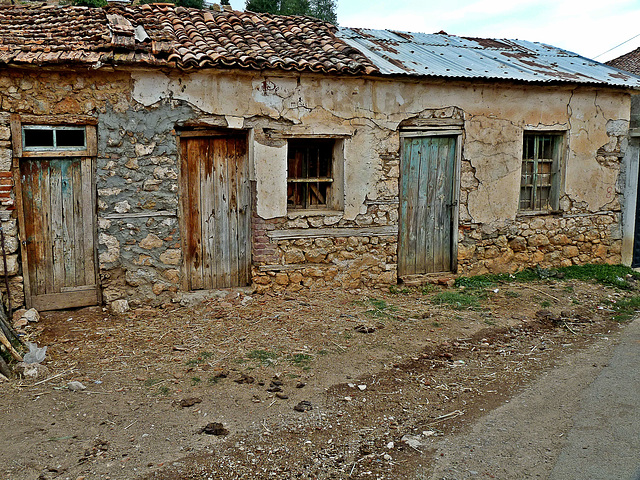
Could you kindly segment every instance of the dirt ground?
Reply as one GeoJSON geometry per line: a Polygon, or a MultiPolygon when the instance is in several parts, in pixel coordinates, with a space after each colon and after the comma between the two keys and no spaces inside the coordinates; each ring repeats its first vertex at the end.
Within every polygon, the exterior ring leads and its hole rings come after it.
{"type": "Polygon", "coordinates": [[[335,290],[310,294],[250,295],[237,291],[191,306],[133,310],[117,317],[98,307],[43,313],[39,322],[27,327],[27,339],[48,346],[45,377],[0,383],[0,479],[174,479],[351,478],[384,479],[408,478],[426,469],[435,450],[429,446],[437,437],[464,430],[472,421],[505,402],[565,354],[582,349],[619,329],[608,306],[629,292],[578,281],[545,280],[531,283],[510,283],[482,290],[478,305],[436,304],[441,292],[461,292],[457,287],[438,286],[345,292],[335,290]],[[67,388],[70,381],[80,381],[87,389],[75,392],[67,388]]]}

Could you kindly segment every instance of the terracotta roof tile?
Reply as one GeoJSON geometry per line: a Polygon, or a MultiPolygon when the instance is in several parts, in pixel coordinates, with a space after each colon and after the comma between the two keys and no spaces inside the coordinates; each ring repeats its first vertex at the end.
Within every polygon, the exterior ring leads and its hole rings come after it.
{"type": "Polygon", "coordinates": [[[636,75],[640,75],[640,47],[630,52],[621,56],[606,62],[607,65],[611,66],[620,70],[626,71],[636,75]]]}
{"type": "Polygon", "coordinates": [[[0,7],[0,63],[26,63],[39,65],[53,63],[141,63],[155,65],[175,65],[183,69],[215,67],[235,67],[251,69],[274,69],[355,74],[376,72],[377,68],[357,50],[338,38],[332,25],[309,17],[280,16],[233,11],[216,12],[155,4],[138,6],[112,6],[102,9],[79,7],[36,6],[0,7]]]}

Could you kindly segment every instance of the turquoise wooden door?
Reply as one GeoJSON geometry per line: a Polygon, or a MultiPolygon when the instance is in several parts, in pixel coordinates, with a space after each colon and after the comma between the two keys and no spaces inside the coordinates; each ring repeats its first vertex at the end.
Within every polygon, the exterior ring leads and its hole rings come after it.
{"type": "Polygon", "coordinates": [[[451,271],[453,268],[452,249],[455,209],[455,197],[454,180],[455,174],[456,136],[435,136],[431,137],[403,137],[403,153],[401,162],[398,276],[451,271]]]}

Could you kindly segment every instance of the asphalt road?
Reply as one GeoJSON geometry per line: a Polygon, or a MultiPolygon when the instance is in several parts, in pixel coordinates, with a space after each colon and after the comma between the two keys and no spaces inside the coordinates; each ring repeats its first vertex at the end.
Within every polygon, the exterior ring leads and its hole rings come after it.
{"type": "Polygon", "coordinates": [[[432,447],[437,449],[435,463],[418,472],[415,478],[434,480],[500,479],[505,480],[529,479],[568,480],[640,480],[640,319],[636,319],[615,336],[603,338],[587,349],[565,357],[557,367],[543,375],[525,391],[504,405],[478,420],[469,432],[435,441],[432,447]]]}

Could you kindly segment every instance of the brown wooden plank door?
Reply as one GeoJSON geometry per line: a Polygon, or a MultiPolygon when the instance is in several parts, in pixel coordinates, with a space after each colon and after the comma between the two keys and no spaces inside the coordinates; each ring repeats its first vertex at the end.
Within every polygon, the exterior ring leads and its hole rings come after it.
{"type": "Polygon", "coordinates": [[[246,136],[241,135],[206,137],[182,137],[181,142],[181,169],[183,192],[182,196],[184,217],[183,224],[185,235],[185,264],[188,289],[193,290],[247,286],[250,282],[250,194],[246,136]]]}
{"type": "Polygon", "coordinates": [[[72,157],[45,159],[20,159],[21,199],[24,237],[23,252],[23,264],[26,268],[24,273],[28,305],[39,310],[51,310],[96,305],[101,301],[97,280],[95,241],[95,204],[93,192],[93,170],[91,158],[72,157]]]}
{"type": "Polygon", "coordinates": [[[426,136],[424,137],[403,137],[403,153],[401,163],[399,229],[398,276],[413,275],[451,271],[453,267],[452,251],[453,231],[457,222],[455,218],[455,193],[454,182],[456,151],[456,136],[426,136]]]}

